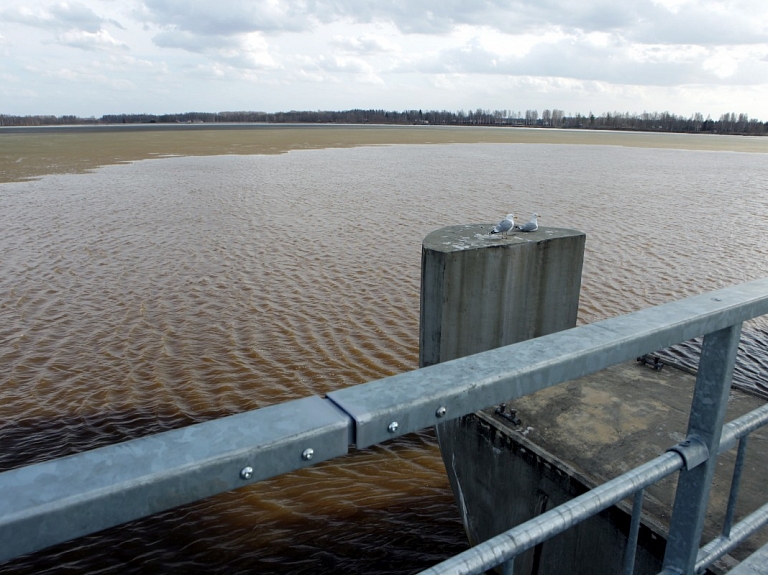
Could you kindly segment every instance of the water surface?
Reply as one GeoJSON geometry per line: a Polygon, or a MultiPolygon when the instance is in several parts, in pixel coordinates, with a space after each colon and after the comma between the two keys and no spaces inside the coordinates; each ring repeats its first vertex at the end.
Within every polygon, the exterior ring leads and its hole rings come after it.
{"type": "MultiPolygon", "coordinates": [[[[88,174],[48,175],[37,181],[0,184],[0,468],[7,469],[131,438],[384,377],[417,367],[420,243],[429,232],[446,225],[496,221],[509,212],[542,214],[541,225],[582,229],[588,237],[578,322],[585,323],[768,275],[764,230],[768,209],[768,165],[765,154],[597,145],[472,144],[434,145],[419,144],[296,151],[287,154],[177,157],[106,166],[88,174]]],[[[353,453],[349,456],[52,548],[4,565],[4,573],[34,572],[397,573],[415,572],[466,548],[464,536],[431,431],[353,453]]],[[[753,322],[746,327],[738,383],[756,391],[768,391],[765,324],[753,322]]],[[[682,346],[669,353],[693,362],[695,346],[682,346]]]]}

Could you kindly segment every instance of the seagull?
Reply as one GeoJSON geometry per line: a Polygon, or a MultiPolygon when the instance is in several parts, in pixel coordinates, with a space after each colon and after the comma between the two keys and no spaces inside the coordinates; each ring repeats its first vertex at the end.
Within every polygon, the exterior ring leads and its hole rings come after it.
{"type": "Polygon", "coordinates": [[[489,232],[489,234],[496,234],[501,233],[503,238],[506,233],[513,229],[514,229],[514,214],[510,213],[489,232]]]}
{"type": "Polygon", "coordinates": [[[516,227],[521,231],[526,232],[532,232],[537,231],[538,227],[537,219],[539,216],[537,213],[533,213],[530,221],[525,224],[516,227]]]}

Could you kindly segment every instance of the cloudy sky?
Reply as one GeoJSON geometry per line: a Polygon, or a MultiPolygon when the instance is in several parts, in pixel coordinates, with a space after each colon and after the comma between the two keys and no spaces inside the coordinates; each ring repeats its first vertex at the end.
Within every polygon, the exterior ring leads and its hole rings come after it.
{"type": "Polygon", "coordinates": [[[351,108],[489,110],[563,109],[566,113],[667,111],[687,117],[697,111],[716,119],[724,112],[744,113],[768,122],[768,1],[762,0],[113,0],[0,0],[0,114],[101,115],[111,113],[151,113],[241,110],[339,110],[351,108]]]}

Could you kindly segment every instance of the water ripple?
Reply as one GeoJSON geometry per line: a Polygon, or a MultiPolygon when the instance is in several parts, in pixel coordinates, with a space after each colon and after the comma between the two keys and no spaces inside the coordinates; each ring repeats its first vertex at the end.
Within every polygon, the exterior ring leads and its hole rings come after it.
{"type": "MultiPolygon", "coordinates": [[[[426,234],[445,225],[495,221],[509,211],[542,213],[541,225],[582,229],[588,236],[578,322],[585,323],[768,275],[763,223],[768,213],[768,166],[761,155],[583,146],[455,145],[322,150],[277,156],[176,158],[107,167],[89,175],[48,176],[39,181],[0,185],[0,364],[0,469],[10,468],[312,394],[319,394],[417,367],[420,247],[426,234]]],[[[210,573],[411,572],[435,563],[466,545],[433,436],[422,432],[350,456],[61,545],[3,566],[8,573],[185,571],[210,573]]],[[[768,392],[768,331],[762,322],[746,325],[736,377],[740,386],[768,392]]],[[[689,342],[664,352],[694,366],[698,343],[689,342]]]]}

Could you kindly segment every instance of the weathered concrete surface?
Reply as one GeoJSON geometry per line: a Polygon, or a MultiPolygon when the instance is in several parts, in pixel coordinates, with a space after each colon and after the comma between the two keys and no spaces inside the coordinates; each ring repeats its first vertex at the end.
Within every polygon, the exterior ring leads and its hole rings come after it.
{"type": "MultiPolygon", "coordinates": [[[[633,362],[621,365],[517,399],[513,406],[521,423],[517,426],[488,410],[478,415],[483,421],[497,428],[497,432],[508,437],[510,442],[539,453],[554,465],[564,470],[575,480],[590,488],[613,478],[657,456],[685,438],[695,379],[693,375],[669,366],[657,371],[633,362]]],[[[768,500],[765,480],[768,476],[768,431],[764,428],[750,435],[736,515],[737,521],[757,509],[768,500]]],[[[702,544],[716,537],[722,527],[736,454],[735,448],[719,457],[711,495],[702,544]]],[[[646,490],[644,509],[646,523],[657,533],[665,536],[671,512],[676,484],[675,475],[646,490]]],[[[729,399],[726,421],[730,421],[763,405],[766,400],[732,389],[729,399]]],[[[768,542],[768,532],[754,537],[731,555],[740,559],[768,542]]]]}
{"type": "MultiPolygon", "coordinates": [[[[493,224],[448,226],[429,234],[423,242],[422,261],[420,348],[420,366],[424,367],[573,327],[576,322],[586,235],[580,231],[542,227],[532,233],[516,232],[505,238],[487,235],[493,224]]],[[[500,451],[489,444],[478,446],[481,436],[476,433],[466,434],[472,416],[437,425],[437,434],[446,469],[470,543],[475,544],[540,513],[548,501],[526,491],[539,480],[522,469],[514,478],[491,471],[507,461],[500,451]]],[[[533,549],[518,560],[535,566],[541,557],[533,549]]]]}
{"type": "MultiPolygon", "coordinates": [[[[592,485],[584,481],[584,476],[522,436],[511,432],[484,411],[462,419],[460,426],[452,431],[454,452],[458,454],[472,453],[470,461],[474,472],[469,483],[460,481],[458,502],[484,509],[485,516],[470,512],[464,515],[475,521],[483,521],[483,529],[499,533],[529,518],[533,518],[586,492],[592,485]]],[[[518,556],[515,561],[514,573],[528,575],[612,575],[622,572],[623,554],[630,522],[630,514],[613,507],[571,528],[564,533],[518,556]]],[[[635,575],[655,575],[661,571],[665,540],[658,532],[643,524],[639,534],[635,565],[635,575]]]]}
{"type": "Polygon", "coordinates": [[[586,235],[581,231],[542,227],[531,233],[515,232],[504,239],[487,235],[493,224],[474,224],[442,228],[428,235],[423,241],[422,260],[420,362],[423,367],[536,337],[575,326],[586,235]]]}

